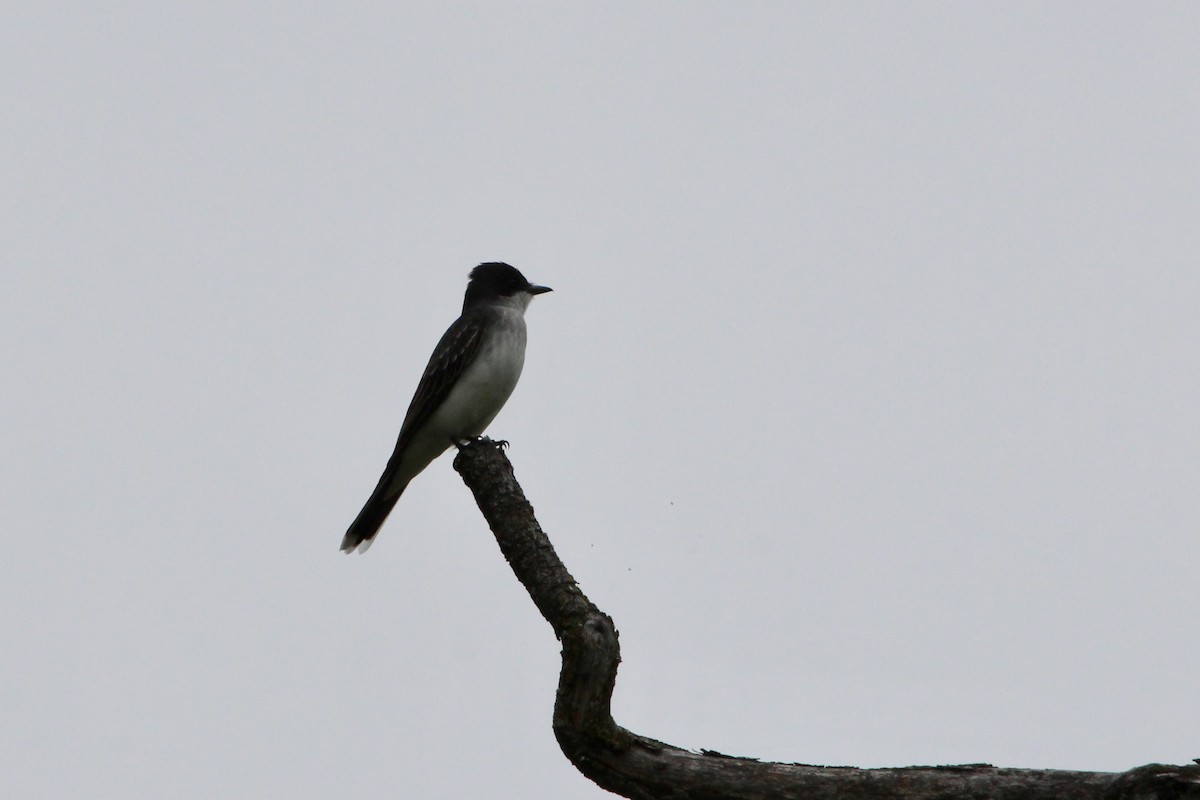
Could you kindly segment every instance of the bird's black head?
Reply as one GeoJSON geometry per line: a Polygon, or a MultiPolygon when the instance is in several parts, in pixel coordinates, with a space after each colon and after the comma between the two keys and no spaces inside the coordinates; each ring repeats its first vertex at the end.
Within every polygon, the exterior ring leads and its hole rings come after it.
{"type": "Polygon", "coordinates": [[[464,301],[464,311],[477,303],[516,295],[521,292],[532,296],[552,290],[548,287],[531,284],[517,269],[506,263],[498,262],[487,262],[479,265],[471,271],[464,301]]]}

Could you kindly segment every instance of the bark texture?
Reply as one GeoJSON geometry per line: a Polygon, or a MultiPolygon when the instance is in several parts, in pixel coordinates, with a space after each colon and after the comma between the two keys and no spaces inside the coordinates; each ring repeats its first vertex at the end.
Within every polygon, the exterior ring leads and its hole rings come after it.
{"type": "Polygon", "coordinates": [[[1200,799],[1200,764],[1177,766],[1152,764],[1122,773],[1107,773],[999,768],[986,764],[869,769],[766,762],[708,751],[692,752],[630,732],[614,723],[609,705],[620,660],[618,634],[612,620],[589,601],[556,554],[516,479],[501,445],[485,438],[462,448],[453,463],[476,500],[508,563],[562,644],[562,663],[552,727],[565,756],[586,776],[606,790],[637,800],[751,800],[797,798],[852,800],[886,798],[936,800],[955,798],[999,800],[1149,800],[1155,798],[1200,799]]]}

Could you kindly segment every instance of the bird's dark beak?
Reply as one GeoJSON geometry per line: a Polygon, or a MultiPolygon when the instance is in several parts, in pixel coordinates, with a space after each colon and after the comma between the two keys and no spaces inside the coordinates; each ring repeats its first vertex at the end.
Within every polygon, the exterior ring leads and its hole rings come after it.
{"type": "Polygon", "coordinates": [[[536,295],[552,291],[551,287],[530,284],[526,291],[532,295],[536,295]]]}

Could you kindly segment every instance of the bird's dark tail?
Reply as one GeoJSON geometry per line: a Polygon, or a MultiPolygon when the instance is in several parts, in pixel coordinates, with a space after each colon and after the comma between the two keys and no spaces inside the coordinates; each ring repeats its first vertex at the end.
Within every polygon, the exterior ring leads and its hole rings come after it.
{"type": "Polygon", "coordinates": [[[380,528],[392,510],[407,485],[396,488],[386,486],[386,481],[381,481],[345,534],[340,549],[347,553],[357,550],[361,553],[366,551],[371,545],[380,528]],[[391,492],[386,491],[391,488],[391,492]]]}

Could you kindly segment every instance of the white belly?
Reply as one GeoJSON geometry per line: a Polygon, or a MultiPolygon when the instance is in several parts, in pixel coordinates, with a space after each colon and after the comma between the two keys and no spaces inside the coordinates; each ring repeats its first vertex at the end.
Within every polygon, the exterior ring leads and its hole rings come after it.
{"type": "Polygon", "coordinates": [[[439,431],[445,438],[448,447],[451,439],[459,440],[481,435],[502,408],[516,386],[523,368],[526,339],[526,329],[522,316],[516,312],[509,312],[512,316],[502,325],[498,326],[482,345],[471,365],[462,374],[445,400],[434,413],[430,421],[432,430],[439,431]]]}

